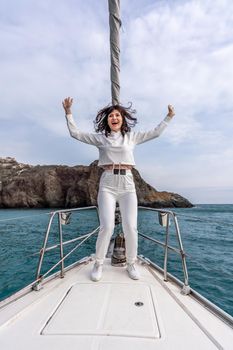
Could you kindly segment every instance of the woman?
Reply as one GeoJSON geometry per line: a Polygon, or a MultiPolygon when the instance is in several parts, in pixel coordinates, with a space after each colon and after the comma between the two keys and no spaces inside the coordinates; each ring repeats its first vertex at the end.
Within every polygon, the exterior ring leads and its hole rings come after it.
{"type": "Polygon", "coordinates": [[[139,280],[139,274],[135,267],[135,263],[137,256],[138,235],[137,230],[137,199],[133,177],[131,170],[135,165],[133,154],[133,150],[135,145],[148,141],[159,136],[167,126],[167,124],[175,114],[172,106],[168,105],[168,113],[164,120],[154,129],[147,132],[132,132],[131,128],[136,124],[137,120],[133,115],[135,111],[120,105],[106,107],[99,111],[95,120],[95,129],[97,133],[86,133],[82,132],[77,128],[73,119],[71,110],[73,99],[69,97],[64,99],[63,103],[70,135],[80,141],[96,146],[99,150],[99,160],[98,165],[105,169],[101,177],[98,195],[98,203],[100,222],[100,228],[96,244],[96,260],[91,275],[92,281],[99,281],[102,276],[103,263],[114,228],[116,203],[118,201],[121,213],[123,230],[125,238],[126,248],[127,271],[131,279],[139,280]]]}

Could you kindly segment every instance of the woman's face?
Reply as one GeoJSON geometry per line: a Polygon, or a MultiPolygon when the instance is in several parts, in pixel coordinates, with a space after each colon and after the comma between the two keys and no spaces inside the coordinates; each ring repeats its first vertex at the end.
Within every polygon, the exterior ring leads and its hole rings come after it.
{"type": "Polygon", "coordinates": [[[121,130],[121,127],[123,123],[123,119],[121,114],[118,110],[114,109],[108,116],[108,125],[112,131],[116,132],[121,130]]]}

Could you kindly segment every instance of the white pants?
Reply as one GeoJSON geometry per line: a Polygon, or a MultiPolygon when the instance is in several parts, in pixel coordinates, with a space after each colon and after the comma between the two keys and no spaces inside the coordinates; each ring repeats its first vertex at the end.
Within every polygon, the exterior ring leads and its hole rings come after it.
{"type": "Polygon", "coordinates": [[[96,261],[102,264],[106,255],[115,224],[115,212],[116,204],[118,201],[120,209],[126,246],[126,257],[127,263],[134,263],[137,257],[138,238],[137,225],[137,199],[133,177],[133,176],[130,170],[126,170],[126,175],[115,174],[111,171],[106,171],[101,175],[98,197],[98,203],[100,222],[100,229],[96,244],[96,261]]]}

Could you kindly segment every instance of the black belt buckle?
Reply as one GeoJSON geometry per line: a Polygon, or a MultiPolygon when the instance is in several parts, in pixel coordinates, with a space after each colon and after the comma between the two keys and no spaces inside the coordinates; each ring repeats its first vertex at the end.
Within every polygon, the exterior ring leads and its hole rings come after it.
{"type": "Polygon", "coordinates": [[[126,175],[126,169],[114,169],[113,172],[115,174],[119,174],[120,172],[120,175],[126,175]]]}

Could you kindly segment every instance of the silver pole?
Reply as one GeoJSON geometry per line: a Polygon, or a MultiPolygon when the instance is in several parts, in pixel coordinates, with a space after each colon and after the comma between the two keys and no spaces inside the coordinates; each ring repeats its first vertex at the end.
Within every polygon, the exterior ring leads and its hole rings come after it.
{"type": "Polygon", "coordinates": [[[164,261],[164,281],[167,281],[167,270],[168,254],[168,249],[169,233],[169,214],[167,214],[167,218],[166,231],[165,248],[164,261]]]}
{"type": "Polygon", "coordinates": [[[112,100],[112,104],[115,105],[120,103],[120,36],[119,34],[121,25],[120,14],[120,0],[108,0],[109,10],[109,14],[110,36],[110,46],[111,68],[110,72],[111,82],[111,88],[112,100]]]}
{"type": "Polygon", "coordinates": [[[63,251],[63,236],[62,229],[61,218],[61,214],[59,211],[58,216],[59,233],[60,245],[60,252],[61,264],[61,268],[60,277],[63,278],[64,276],[64,268],[63,251]]]}
{"type": "Polygon", "coordinates": [[[43,247],[40,252],[40,256],[38,265],[36,275],[36,280],[39,279],[41,270],[42,263],[44,256],[48,239],[48,238],[50,231],[52,221],[55,214],[55,212],[52,212],[51,215],[48,225],[46,233],[44,240],[43,247]]]}
{"type": "Polygon", "coordinates": [[[175,224],[176,232],[177,237],[180,249],[181,259],[182,257],[182,263],[184,275],[184,282],[185,286],[189,286],[188,275],[187,267],[186,262],[185,254],[182,243],[179,227],[176,215],[174,215],[174,220],[175,224]]]}

